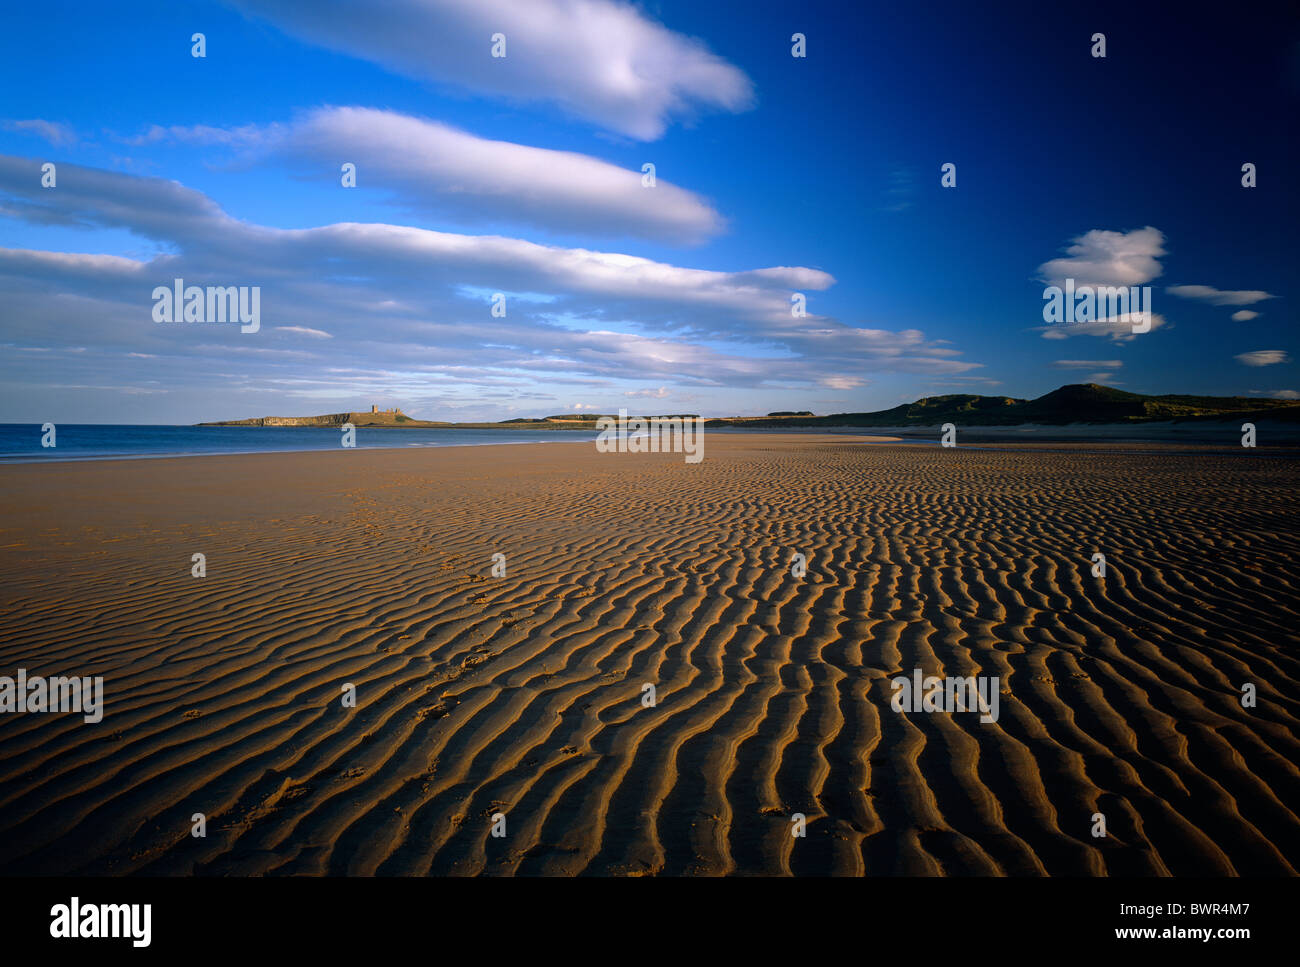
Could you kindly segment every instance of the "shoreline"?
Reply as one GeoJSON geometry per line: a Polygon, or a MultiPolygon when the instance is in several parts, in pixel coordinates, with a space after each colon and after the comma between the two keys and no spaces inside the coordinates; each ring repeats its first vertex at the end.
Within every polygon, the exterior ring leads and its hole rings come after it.
{"type": "MultiPolygon", "coordinates": [[[[146,459],[151,460],[195,457],[332,452],[337,449],[396,450],[474,448],[540,443],[590,443],[600,439],[597,430],[560,427],[551,439],[528,439],[547,430],[536,428],[511,433],[512,428],[441,427],[437,428],[361,427],[357,429],[407,429],[413,433],[446,433],[451,439],[404,440],[398,435],[381,437],[382,442],[353,447],[292,445],[300,430],[317,430],[335,434],[337,427],[202,427],[162,425],[66,424],[64,430],[91,428],[98,434],[152,430],[198,431],[177,445],[183,449],[123,452],[55,454],[32,449],[0,455],[0,466],[78,463],[146,459]],[[271,449],[185,449],[208,432],[233,430],[287,431],[271,449]],[[455,439],[460,434],[479,436],[472,440],[455,439]],[[499,434],[514,438],[490,439],[499,434]]],[[[1215,452],[1300,456],[1300,425],[1260,423],[1255,447],[1241,447],[1241,428],[1235,424],[1171,423],[1134,424],[1090,424],[956,427],[956,448],[1015,451],[1032,448],[1072,452],[1088,448],[1095,453],[1125,453],[1144,448],[1172,455],[1215,452]]],[[[890,427],[748,428],[728,426],[710,430],[706,425],[704,433],[710,439],[736,438],[810,440],[822,438],[857,441],[876,445],[939,446],[940,427],[890,427]]],[[[30,424],[6,424],[7,428],[34,432],[30,424]]],[[[161,445],[150,439],[144,447],[161,445]]],[[[101,447],[112,447],[112,436],[101,447]]],[[[320,433],[318,440],[331,439],[320,433]]]]}
{"type": "MultiPolygon", "coordinates": [[[[220,451],[192,453],[120,454],[78,457],[18,458],[0,457],[0,467],[54,464],[74,464],[142,460],[177,460],[197,458],[319,454],[341,452],[408,452],[412,450],[452,450],[460,448],[487,448],[501,446],[531,446],[589,444],[595,447],[596,437],[583,440],[518,440],[466,443],[408,443],[400,446],[330,447],[275,450],[220,451]]],[[[793,437],[807,438],[807,442],[817,442],[816,438],[823,437],[842,441],[849,435],[859,439],[850,442],[879,444],[908,442],[891,437],[877,437],[865,434],[829,434],[818,432],[806,434],[787,434],[793,437]]],[[[724,430],[716,433],[730,433],[724,430]]]]}
{"type": "MultiPolygon", "coordinates": [[[[1218,443],[1198,443],[1185,441],[1098,439],[1094,440],[1062,439],[1022,440],[993,440],[971,444],[959,444],[951,449],[987,453],[1044,453],[1111,455],[1151,454],[1170,457],[1214,455],[1241,457],[1247,459],[1300,459],[1300,445],[1279,444],[1245,449],[1218,443]]],[[[408,452],[412,450],[446,450],[528,446],[594,444],[594,440],[514,440],[501,442],[407,444],[400,446],[335,447],[331,448],[129,454],[61,457],[0,457],[0,468],[113,462],[203,459],[225,457],[284,456],[346,452],[408,452]]],[[[874,447],[899,446],[943,450],[938,440],[872,435],[856,432],[835,432],[819,431],[802,434],[792,431],[766,431],[766,435],[797,438],[802,442],[821,442],[814,437],[825,437],[833,441],[874,447]]],[[[751,434],[764,431],[722,431],[713,432],[751,434]]]]}
{"type": "Polygon", "coordinates": [[[53,464],[112,462],[118,461],[188,459],[196,458],[262,456],[331,453],[335,452],[404,451],[411,449],[434,450],[504,446],[536,446],[552,444],[562,445],[595,442],[593,441],[569,440],[513,441],[438,444],[434,443],[416,444],[407,444],[400,446],[372,446],[348,448],[338,447],[309,449],[305,448],[276,450],[227,451],[141,454],[120,454],[74,457],[62,457],[46,458],[39,457],[21,458],[0,457],[0,467],[53,464]]]}

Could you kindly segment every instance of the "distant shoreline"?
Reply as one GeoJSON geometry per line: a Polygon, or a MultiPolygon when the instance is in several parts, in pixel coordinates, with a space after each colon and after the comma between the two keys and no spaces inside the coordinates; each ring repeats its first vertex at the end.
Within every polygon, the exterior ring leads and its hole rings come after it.
{"type": "Polygon", "coordinates": [[[617,415],[592,413],[579,416],[566,414],[491,422],[459,423],[415,420],[397,408],[381,411],[373,405],[370,412],[348,412],[302,417],[267,417],[201,423],[197,426],[296,427],[340,427],[349,424],[356,428],[564,429],[599,430],[605,420],[701,417],[707,429],[852,430],[920,430],[950,425],[975,429],[997,427],[1007,430],[1029,426],[1070,426],[1074,425],[1133,426],[1172,423],[1210,424],[1236,420],[1240,424],[1267,421],[1300,425],[1300,401],[1274,398],[1216,397],[1180,394],[1146,395],[1091,383],[1066,385],[1035,399],[957,394],[923,398],[885,410],[815,416],[809,411],[780,411],[761,416],[704,417],[700,414],[669,414],[629,413],[625,407],[617,415]]]}

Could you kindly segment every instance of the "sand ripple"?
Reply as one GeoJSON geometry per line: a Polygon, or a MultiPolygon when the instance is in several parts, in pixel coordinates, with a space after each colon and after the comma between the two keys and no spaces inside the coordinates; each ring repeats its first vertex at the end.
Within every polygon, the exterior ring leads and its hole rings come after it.
{"type": "Polygon", "coordinates": [[[57,715],[0,716],[0,872],[197,874],[1295,874],[1300,863],[1297,561],[1300,477],[1292,460],[1203,455],[983,452],[715,436],[699,466],[671,456],[600,455],[583,445],[223,458],[0,469],[13,500],[0,513],[0,672],[103,674],[108,700],[101,725],[57,715]],[[917,668],[936,675],[998,675],[1001,717],[894,713],[888,680],[917,668]],[[189,577],[192,552],[208,555],[208,577],[189,577]],[[205,840],[188,835],[194,812],[209,817],[205,840]],[[359,708],[340,706],[342,683],[357,685],[359,708]],[[492,553],[507,554],[507,577],[490,576],[492,553]],[[1257,685],[1258,707],[1241,707],[1242,683],[1257,685]],[[1108,837],[1091,837],[1092,813],[1107,815],[1108,837]],[[1107,555],[1106,579],[1090,576],[1093,552],[1107,555]],[[507,814],[508,836],[488,835],[495,812],[507,814]],[[794,812],[807,815],[807,838],[789,835],[794,812]],[[642,707],[642,684],[655,684],[658,706],[642,707]],[[805,577],[790,574],[795,551],[809,559],[805,577]]]}

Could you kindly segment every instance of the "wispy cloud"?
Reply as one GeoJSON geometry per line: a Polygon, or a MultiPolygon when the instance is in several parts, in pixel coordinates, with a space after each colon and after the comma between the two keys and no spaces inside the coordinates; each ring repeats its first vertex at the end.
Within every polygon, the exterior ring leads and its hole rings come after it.
{"type": "MultiPolygon", "coordinates": [[[[1133,331],[1134,326],[1141,326],[1146,323],[1138,314],[1124,313],[1111,317],[1082,323],[1056,324],[1034,328],[1047,340],[1062,340],[1077,336],[1088,336],[1105,337],[1117,342],[1128,342],[1138,337],[1133,331]]],[[[1149,320],[1149,331],[1155,331],[1163,327],[1168,323],[1162,314],[1152,313],[1149,320]]]]}
{"type": "Polygon", "coordinates": [[[898,212],[906,210],[912,206],[916,190],[915,178],[911,170],[901,167],[895,167],[888,176],[888,186],[885,191],[886,203],[882,206],[882,210],[888,212],[898,212]]]}
{"type": "Polygon", "coordinates": [[[454,218],[464,224],[497,221],[533,225],[560,232],[583,232],[605,237],[638,236],[676,242],[699,243],[719,233],[725,225],[717,210],[699,196],[657,177],[653,187],[643,186],[641,174],[587,155],[486,139],[436,121],[365,107],[322,107],[289,122],[224,130],[210,127],[153,127],[141,139],[224,146],[248,153],[273,156],[290,165],[299,176],[315,175],[339,183],[341,163],[354,163],[359,187],[387,192],[408,211],[454,218]]]}
{"type": "MultiPolygon", "coordinates": [[[[1178,285],[1166,287],[1166,292],[1177,297],[1205,302],[1217,306],[1235,306],[1250,305],[1276,297],[1268,292],[1257,290],[1238,290],[1234,291],[1220,290],[1204,285],[1178,285]]],[[[1253,313],[1247,318],[1252,318],[1257,314],[1253,313]]],[[[1239,314],[1232,316],[1235,320],[1239,314]]]]}
{"type": "Polygon", "coordinates": [[[1057,368],[1072,369],[1117,369],[1123,367],[1123,361],[1119,360],[1055,360],[1052,365],[1057,368]]]}
{"type": "Polygon", "coordinates": [[[333,339],[331,334],[321,330],[300,326],[280,326],[278,327],[272,327],[274,330],[293,333],[319,339],[333,339]]]}
{"type": "Polygon", "coordinates": [[[531,0],[523,5],[511,0],[396,0],[359,7],[345,0],[231,0],[242,11],[267,20],[301,40],[374,62],[393,72],[521,101],[550,100],[576,116],[640,140],[658,139],[670,122],[709,108],[738,112],[753,105],[753,85],[743,71],[710,52],[701,41],[673,32],[633,5],[611,0],[531,0]],[[505,57],[491,56],[493,34],[505,34],[505,57]]]}
{"type": "Polygon", "coordinates": [[[67,123],[36,119],[10,120],[0,122],[0,126],[6,130],[34,135],[43,139],[57,147],[65,147],[76,143],[79,139],[75,130],[67,123]]]}
{"type": "Polygon", "coordinates": [[[1246,366],[1259,367],[1289,362],[1291,358],[1287,352],[1280,350],[1259,350],[1238,354],[1234,358],[1246,366]]]}
{"type": "Polygon", "coordinates": [[[1002,381],[991,377],[975,375],[959,375],[949,377],[943,380],[935,382],[935,385],[980,384],[988,387],[1003,385],[1002,381]]]}

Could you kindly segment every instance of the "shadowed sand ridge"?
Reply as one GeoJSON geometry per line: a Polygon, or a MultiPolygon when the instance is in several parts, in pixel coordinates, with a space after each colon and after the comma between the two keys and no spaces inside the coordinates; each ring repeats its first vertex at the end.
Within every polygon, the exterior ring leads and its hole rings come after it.
{"type": "Polygon", "coordinates": [[[52,714],[0,715],[0,873],[301,874],[1295,874],[1300,858],[1296,564],[1300,464],[1275,456],[1209,453],[984,451],[854,443],[841,437],[713,435],[697,466],[677,455],[597,454],[590,443],[409,451],[356,451],[0,467],[0,673],[104,675],[104,721],[52,714]],[[1001,715],[895,713],[888,680],[919,668],[927,675],[998,676],[1001,715]],[[207,577],[190,577],[192,553],[207,555],[207,577]],[[207,838],[190,837],[192,814],[207,815],[207,838]],[[791,814],[807,815],[807,838],[791,837],[791,814]],[[507,814],[508,836],[488,835],[495,812],[507,814]],[[1242,708],[1242,684],[1257,686],[1258,707],[1242,708]],[[342,684],[356,685],[358,708],[341,706],[342,684]],[[1107,838],[1091,836],[1093,813],[1106,815],[1107,838]],[[1093,553],[1106,554],[1106,578],[1091,576],[1093,553]],[[490,576],[495,552],[507,555],[507,576],[490,576]],[[794,553],[807,556],[807,575],[790,573],[794,553]],[[643,684],[655,685],[657,706],[642,707],[643,684]]]}

